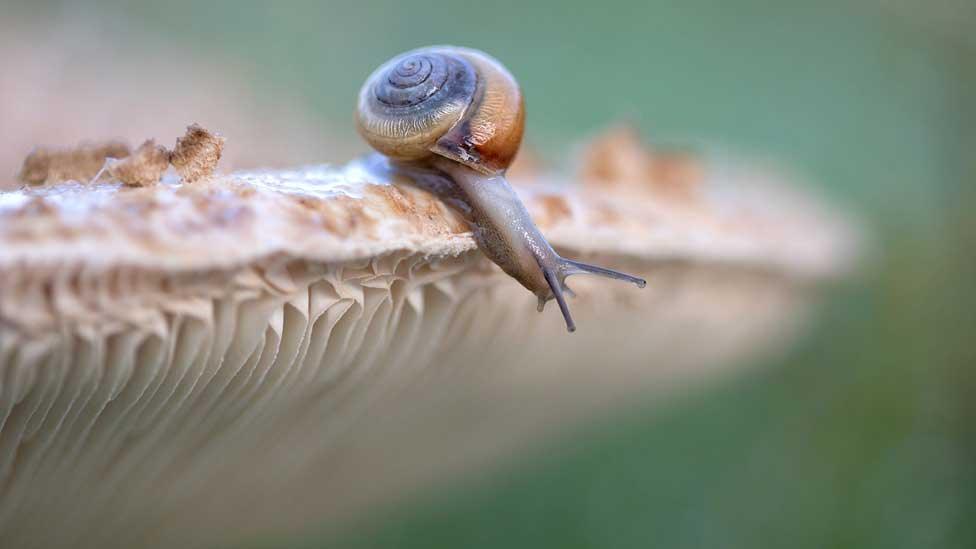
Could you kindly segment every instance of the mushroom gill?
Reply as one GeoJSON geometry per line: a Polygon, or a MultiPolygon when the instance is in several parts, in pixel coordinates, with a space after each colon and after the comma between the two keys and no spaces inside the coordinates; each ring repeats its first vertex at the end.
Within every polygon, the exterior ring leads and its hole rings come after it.
{"type": "Polygon", "coordinates": [[[355,163],[342,167],[314,166],[288,171],[239,172],[184,184],[169,175],[153,186],[129,187],[117,182],[48,184],[0,194],[0,545],[7,547],[210,546],[244,541],[356,514],[365,508],[505,458],[584,416],[621,400],[714,373],[752,353],[783,344],[802,318],[816,282],[844,271],[852,257],[848,228],[811,199],[766,176],[705,171],[699,188],[674,200],[634,182],[624,185],[551,186],[540,179],[523,181],[518,191],[554,246],[646,276],[649,286],[641,292],[596,280],[579,280],[574,310],[585,329],[568,336],[555,312],[537,314],[533,297],[480,255],[461,217],[427,193],[403,181],[387,181],[355,163]]]}

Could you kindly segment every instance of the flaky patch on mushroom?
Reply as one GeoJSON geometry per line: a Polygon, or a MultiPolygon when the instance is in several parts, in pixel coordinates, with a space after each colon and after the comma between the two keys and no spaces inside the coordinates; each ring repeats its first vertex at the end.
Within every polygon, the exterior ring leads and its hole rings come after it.
{"type": "Polygon", "coordinates": [[[218,134],[210,131],[197,124],[188,125],[185,136],[177,139],[176,145],[171,154],[170,161],[185,182],[191,183],[213,175],[220,160],[225,142],[225,138],[218,134]]]}
{"type": "Polygon", "coordinates": [[[607,130],[592,139],[582,151],[577,177],[586,184],[598,187],[621,186],[640,191],[652,192],[666,198],[690,200],[703,180],[704,169],[699,158],[686,151],[648,147],[642,141],[638,131],[633,126],[621,125],[607,130]]]}
{"type": "Polygon", "coordinates": [[[88,181],[100,171],[108,158],[122,158],[128,156],[130,151],[128,145],[114,140],[102,143],[92,144],[83,144],[73,148],[60,149],[47,147],[38,147],[25,158],[18,178],[21,182],[33,185],[73,180],[78,181],[88,181]]]}
{"type": "Polygon", "coordinates": [[[169,152],[162,146],[156,144],[154,140],[150,139],[146,141],[129,156],[117,160],[108,159],[107,171],[111,177],[129,186],[145,186],[158,183],[169,165],[169,152]]]}
{"type": "Polygon", "coordinates": [[[695,209],[579,185],[522,180],[517,192],[554,246],[647,276],[645,291],[584,278],[573,309],[586,328],[568,336],[558,315],[537,314],[533,297],[481,255],[463,217],[407,180],[386,178],[358,162],[341,167],[311,166],[289,171],[239,172],[183,184],[170,177],[153,186],[132,189],[115,182],[53,184],[0,194],[0,484],[0,546],[155,547],[231,546],[344,518],[428,485],[453,479],[528,448],[593,413],[740,365],[744,356],[786,344],[803,319],[816,282],[845,271],[854,255],[848,225],[805,193],[788,191],[780,178],[759,172],[726,170],[707,174],[695,209]]]}

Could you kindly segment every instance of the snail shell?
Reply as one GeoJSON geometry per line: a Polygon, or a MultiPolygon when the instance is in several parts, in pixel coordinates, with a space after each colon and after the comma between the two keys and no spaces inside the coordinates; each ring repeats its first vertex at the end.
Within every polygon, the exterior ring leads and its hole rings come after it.
{"type": "Polygon", "coordinates": [[[360,90],[356,119],[358,131],[371,146],[385,156],[401,161],[421,161],[435,155],[448,158],[487,175],[503,173],[512,162],[521,144],[524,126],[524,102],[516,80],[497,60],[477,50],[451,46],[432,46],[409,51],[392,59],[373,72],[360,90]]]}

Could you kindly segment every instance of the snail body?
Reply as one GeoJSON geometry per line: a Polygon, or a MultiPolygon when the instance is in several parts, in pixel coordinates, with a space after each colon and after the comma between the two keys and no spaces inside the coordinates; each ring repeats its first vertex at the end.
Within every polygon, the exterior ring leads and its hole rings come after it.
{"type": "Polygon", "coordinates": [[[643,288],[645,280],[615,271],[562,258],[550,246],[503,175],[520,147],[524,126],[524,102],[517,82],[500,62],[477,50],[448,46],[435,46],[405,52],[382,65],[367,79],[360,92],[356,116],[357,130],[378,153],[388,158],[391,169],[441,196],[470,219],[477,243],[486,256],[538,297],[540,312],[548,300],[556,299],[570,332],[576,329],[563,293],[573,294],[564,283],[569,275],[587,273],[628,281],[643,288]]]}

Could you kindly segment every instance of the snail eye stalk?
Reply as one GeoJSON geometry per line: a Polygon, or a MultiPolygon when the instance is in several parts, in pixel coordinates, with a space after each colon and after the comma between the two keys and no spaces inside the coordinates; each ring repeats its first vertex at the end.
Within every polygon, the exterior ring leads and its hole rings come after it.
{"type": "Polygon", "coordinates": [[[644,288],[646,285],[646,280],[644,279],[613,270],[589,264],[566,259],[561,260],[570,267],[565,271],[565,276],[569,276],[575,274],[591,274],[632,283],[639,288],[644,288]]]}

